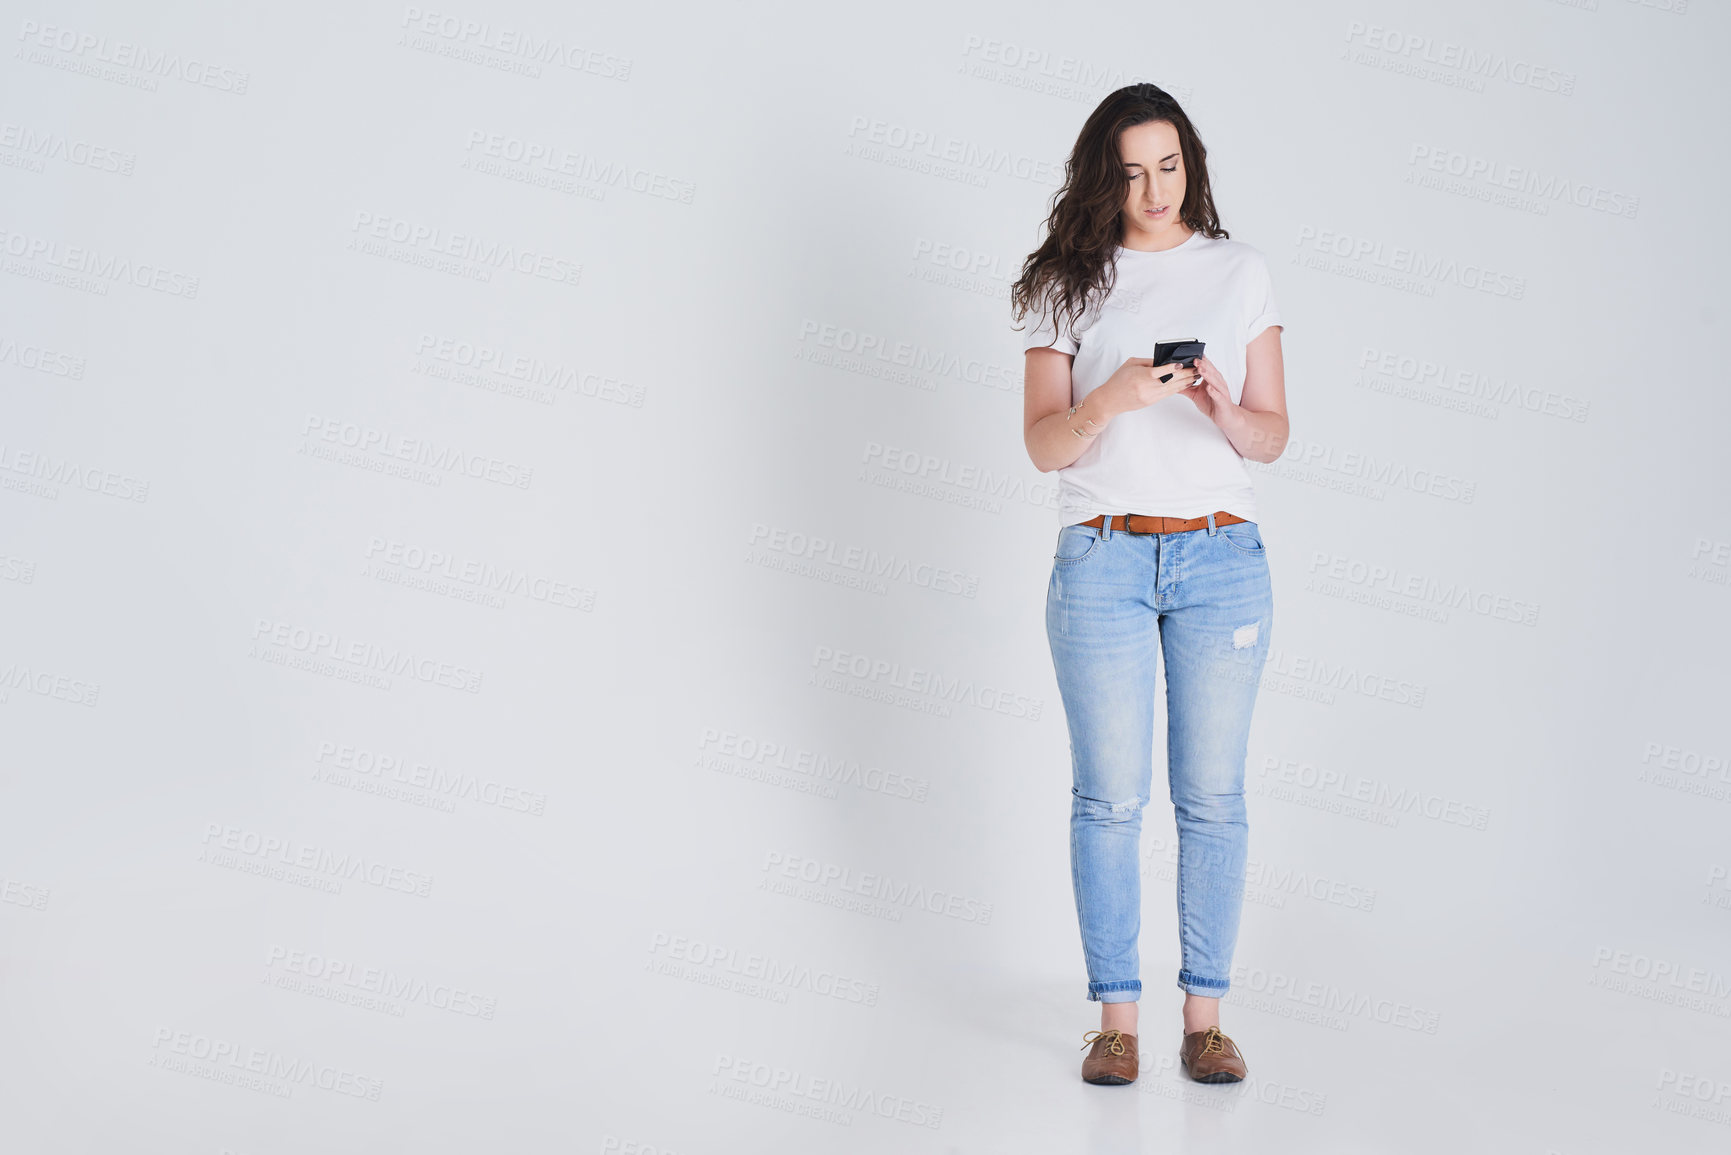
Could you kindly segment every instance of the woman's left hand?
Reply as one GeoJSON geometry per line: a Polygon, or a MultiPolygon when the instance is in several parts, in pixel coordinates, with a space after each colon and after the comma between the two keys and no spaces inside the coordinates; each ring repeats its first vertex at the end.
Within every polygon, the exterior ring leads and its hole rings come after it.
{"type": "Polygon", "coordinates": [[[1206,356],[1198,356],[1195,360],[1195,366],[1200,374],[1198,383],[1181,391],[1194,402],[1202,413],[1218,425],[1229,414],[1237,408],[1231,397],[1223,377],[1217,367],[1206,356]]]}

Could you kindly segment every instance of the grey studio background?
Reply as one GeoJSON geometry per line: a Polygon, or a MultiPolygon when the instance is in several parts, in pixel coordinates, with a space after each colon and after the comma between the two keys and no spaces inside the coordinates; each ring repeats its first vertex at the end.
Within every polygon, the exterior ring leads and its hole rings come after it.
{"type": "Polygon", "coordinates": [[[1724,449],[1726,10],[1681,0],[1484,3],[715,5],[9,4],[0,133],[0,614],[0,1146],[11,1152],[933,1152],[1713,1152],[1731,1143],[1731,745],[1725,715],[1731,534],[1724,449]],[[1021,346],[1006,301],[1084,117],[1111,88],[1147,78],[1183,101],[1206,141],[1224,226],[1268,255],[1283,319],[1292,445],[1256,475],[1276,591],[1273,645],[1250,745],[1250,888],[1225,1022],[1252,1070],[1238,1087],[1194,1086],[1179,1072],[1172,820],[1159,754],[1145,832],[1143,1078],[1127,1089],[1080,1083],[1081,1034],[1092,1026],[1068,870],[1069,749],[1042,619],[1056,524],[1055,477],[1034,471],[1021,444],[1021,346]]]}

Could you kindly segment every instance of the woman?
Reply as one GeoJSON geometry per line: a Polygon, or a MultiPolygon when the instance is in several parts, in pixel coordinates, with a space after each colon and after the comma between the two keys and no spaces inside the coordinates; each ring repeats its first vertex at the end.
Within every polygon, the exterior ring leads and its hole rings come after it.
{"type": "Polygon", "coordinates": [[[1156,671],[1163,658],[1166,685],[1168,782],[1178,830],[1177,900],[1181,961],[1176,984],[1185,992],[1180,1057],[1186,1074],[1201,1082],[1236,1082],[1247,1073],[1243,1055],[1218,1025],[1240,921],[1248,837],[1243,788],[1249,726],[1271,631],[1271,583],[1246,459],[1269,463],[1280,456],[1288,436],[1278,315],[1264,256],[1219,227],[1201,143],[1179,103],[1154,84],[1138,84],[1112,92],[1088,118],[1072,151],[1040,244],[1011,291],[1015,319],[1037,314],[1026,341],[1024,441],[1035,466],[1060,478],[1060,524],[1046,604],[1047,632],[1068,724],[1073,770],[1071,837],[1072,876],[1091,1000],[1102,1002],[1101,1027],[1084,1035],[1083,1079],[1100,1084],[1132,1083],[1138,1074],[1140,828],[1151,785],[1156,671]],[[1157,340],[1204,340],[1193,366],[1151,361],[1157,340]]]}

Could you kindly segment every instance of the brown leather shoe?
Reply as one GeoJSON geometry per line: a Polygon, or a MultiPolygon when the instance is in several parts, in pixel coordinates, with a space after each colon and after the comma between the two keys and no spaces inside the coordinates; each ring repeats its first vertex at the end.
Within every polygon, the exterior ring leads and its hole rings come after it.
{"type": "Polygon", "coordinates": [[[1137,1036],[1113,1029],[1104,1031],[1089,1031],[1084,1038],[1084,1045],[1092,1044],[1092,1048],[1082,1063],[1082,1078],[1091,1084],[1118,1085],[1133,1083],[1138,1075],[1137,1036]]]}
{"type": "Polygon", "coordinates": [[[1179,1055],[1186,1072],[1192,1080],[1203,1083],[1230,1083],[1242,1080],[1247,1073],[1247,1068],[1235,1043],[1214,1025],[1200,1031],[1183,1035],[1179,1055]]]}

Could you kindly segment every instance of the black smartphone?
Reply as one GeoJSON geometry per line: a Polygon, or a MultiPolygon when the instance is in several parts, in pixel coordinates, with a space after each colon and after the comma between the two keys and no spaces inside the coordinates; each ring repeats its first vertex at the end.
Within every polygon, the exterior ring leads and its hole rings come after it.
{"type": "MultiPolygon", "coordinates": [[[[1194,361],[1197,356],[1203,355],[1205,348],[1205,342],[1195,339],[1157,341],[1152,360],[1155,366],[1176,362],[1186,367],[1194,367],[1194,361]]],[[[1171,374],[1166,374],[1159,379],[1163,382],[1170,379],[1171,374]]]]}

